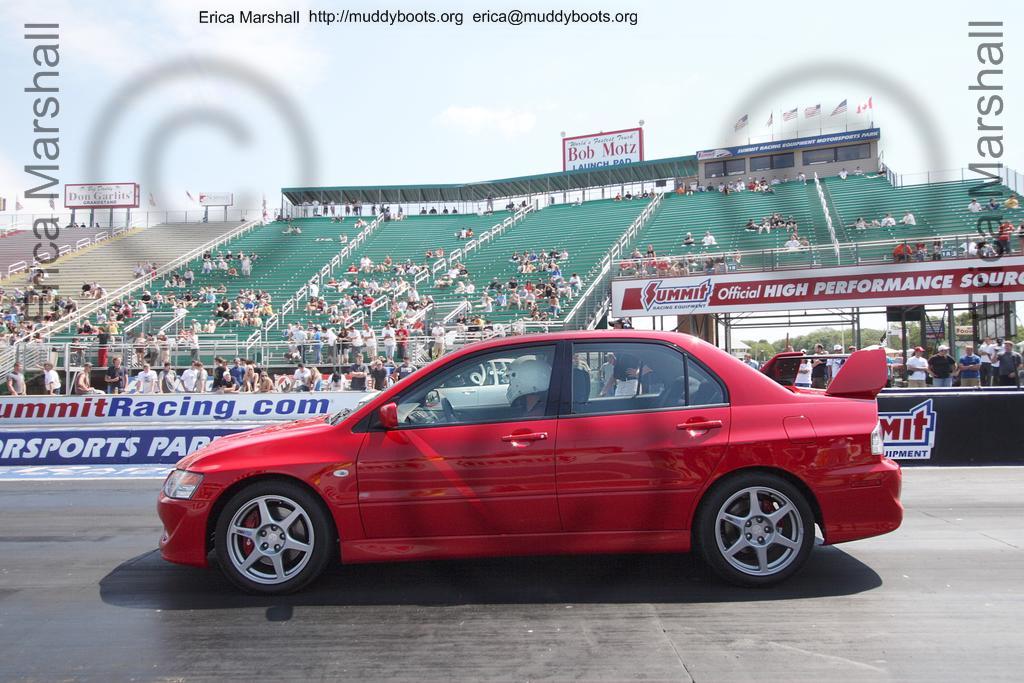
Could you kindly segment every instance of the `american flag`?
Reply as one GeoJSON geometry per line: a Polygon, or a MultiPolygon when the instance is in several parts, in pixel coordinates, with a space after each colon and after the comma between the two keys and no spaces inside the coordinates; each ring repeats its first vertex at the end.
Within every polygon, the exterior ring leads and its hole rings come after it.
{"type": "Polygon", "coordinates": [[[838,114],[843,113],[847,111],[847,100],[845,99],[838,104],[832,112],[831,116],[834,116],[838,114]]]}
{"type": "Polygon", "coordinates": [[[796,107],[790,110],[783,113],[783,121],[790,121],[796,119],[798,110],[796,107]]]}
{"type": "Polygon", "coordinates": [[[771,127],[773,124],[774,111],[770,115],[768,120],[765,125],[767,127],[771,127]]]}
{"type": "Polygon", "coordinates": [[[805,118],[809,118],[814,117],[820,115],[821,111],[821,105],[817,104],[812,107],[805,108],[805,118]]]}
{"type": "Polygon", "coordinates": [[[746,126],[748,122],[748,115],[744,114],[734,125],[734,130],[738,131],[746,126]]]}
{"type": "Polygon", "coordinates": [[[858,104],[857,113],[859,114],[864,112],[870,109],[873,109],[873,104],[872,97],[869,97],[867,101],[859,105],[858,104]]]}

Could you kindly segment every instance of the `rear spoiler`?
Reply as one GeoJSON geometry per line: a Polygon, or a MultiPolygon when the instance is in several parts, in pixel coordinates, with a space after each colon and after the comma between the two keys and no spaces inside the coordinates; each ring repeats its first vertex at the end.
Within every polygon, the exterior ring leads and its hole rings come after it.
{"type": "Polygon", "coordinates": [[[886,386],[888,378],[888,365],[884,349],[878,346],[874,346],[852,353],[826,389],[826,395],[847,398],[874,400],[878,393],[886,386]]]}
{"type": "MultiPolygon", "coordinates": [[[[816,358],[845,358],[844,364],[825,392],[828,396],[873,400],[886,385],[888,378],[888,367],[884,350],[880,347],[875,346],[856,351],[848,356],[834,355],[813,356],[816,358]]],[[[763,364],[761,371],[775,381],[784,386],[793,386],[800,363],[805,356],[799,351],[778,353],[763,364]]]]}

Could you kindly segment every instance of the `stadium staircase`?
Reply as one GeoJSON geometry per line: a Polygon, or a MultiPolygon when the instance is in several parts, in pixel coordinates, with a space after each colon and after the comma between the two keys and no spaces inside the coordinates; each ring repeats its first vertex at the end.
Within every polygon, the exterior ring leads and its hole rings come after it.
{"type": "MultiPolygon", "coordinates": [[[[13,283],[23,282],[23,278],[19,279],[17,273],[25,273],[36,257],[47,260],[53,256],[49,239],[41,239],[31,230],[0,231],[0,278],[12,278],[13,283]]],[[[121,237],[130,231],[125,228],[101,228],[97,227],[75,228],[62,226],[58,237],[53,241],[57,247],[58,256],[62,257],[100,243],[121,237]]]]}
{"type": "MultiPolygon", "coordinates": [[[[94,243],[91,247],[69,253],[56,262],[46,266],[49,272],[46,285],[57,288],[58,294],[75,299],[80,306],[91,303],[94,299],[83,298],[81,288],[84,283],[96,282],[110,294],[132,283],[135,279],[133,271],[137,264],[148,262],[165,265],[186,253],[211,242],[230,236],[243,226],[238,221],[226,223],[169,223],[123,233],[120,237],[94,243]]],[[[27,284],[28,273],[12,278],[11,283],[16,286],[27,284]]]]}

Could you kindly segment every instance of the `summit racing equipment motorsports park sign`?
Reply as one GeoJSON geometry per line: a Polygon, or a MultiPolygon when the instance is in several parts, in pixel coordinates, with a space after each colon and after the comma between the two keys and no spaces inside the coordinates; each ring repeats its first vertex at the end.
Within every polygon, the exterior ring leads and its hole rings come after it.
{"type": "Polygon", "coordinates": [[[575,170],[620,165],[643,161],[644,157],[642,127],[602,133],[563,138],[563,170],[575,170]]]}
{"type": "Polygon", "coordinates": [[[1008,301],[1024,299],[1024,257],[1006,257],[998,260],[964,259],[905,264],[884,264],[870,267],[824,268],[809,276],[805,270],[790,274],[770,272],[659,278],[616,279],[612,281],[613,317],[646,316],[853,307],[1008,301]]]}

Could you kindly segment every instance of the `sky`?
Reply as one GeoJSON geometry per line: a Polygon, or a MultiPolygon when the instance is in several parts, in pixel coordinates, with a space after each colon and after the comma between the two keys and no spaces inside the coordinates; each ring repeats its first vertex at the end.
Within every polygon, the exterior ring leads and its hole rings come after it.
{"type": "MultiPolygon", "coordinates": [[[[822,104],[824,125],[880,126],[885,163],[903,174],[960,168],[977,159],[976,94],[967,90],[979,67],[966,22],[1002,20],[1011,40],[1024,17],[1021,3],[881,2],[815,6],[756,2],[704,3],[593,0],[584,5],[519,2],[521,10],[637,11],[637,24],[508,26],[473,24],[470,13],[495,8],[483,2],[419,2],[401,9],[465,12],[464,25],[318,25],[305,22],[309,9],[337,9],[320,3],[254,0],[242,2],[39,0],[30,3],[0,1],[0,81],[5,89],[0,110],[0,195],[11,201],[31,186],[22,166],[32,161],[33,96],[22,92],[37,69],[21,27],[25,23],[60,23],[60,182],[139,181],[144,198],[153,193],[160,209],[194,208],[185,191],[233,191],[240,208],[256,207],[264,195],[276,207],[281,187],[303,185],[361,185],[476,181],[561,170],[560,137],[644,125],[647,159],[692,154],[700,149],[817,132],[817,122],[774,131],[764,125],[772,111],[822,104]],[[303,24],[267,26],[199,24],[199,10],[285,10],[299,8],[303,24]],[[853,110],[870,96],[874,105],[870,118],[826,116],[844,98],[853,110]],[[732,124],[746,113],[751,123],[737,135],[732,124]]],[[[1021,59],[1011,50],[1006,59],[1005,164],[1023,169],[1021,59]]],[[[367,1],[336,6],[368,11],[384,7],[367,1]]],[[[43,211],[46,204],[28,201],[25,209],[43,211]]]]}

